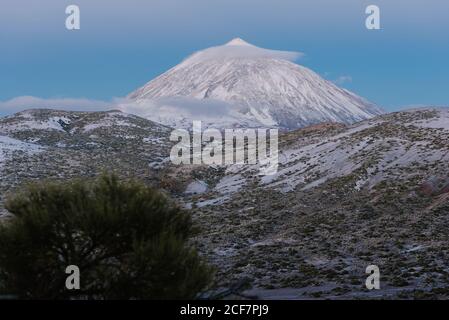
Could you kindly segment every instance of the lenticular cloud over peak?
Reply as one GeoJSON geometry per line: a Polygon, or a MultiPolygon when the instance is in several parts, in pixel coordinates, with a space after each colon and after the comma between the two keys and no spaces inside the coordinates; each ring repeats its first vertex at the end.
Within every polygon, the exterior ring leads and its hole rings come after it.
{"type": "Polygon", "coordinates": [[[239,38],[235,38],[223,45],[212,47],[196,52],[184,61],[184,63],[192,63],[210,60],[238,58],[246,58],[250,59],[261,58],[269,58],[282,60],[295,61],[302,57],[304,54],[300,52],[274,50],[257,47],[239,38]]]}

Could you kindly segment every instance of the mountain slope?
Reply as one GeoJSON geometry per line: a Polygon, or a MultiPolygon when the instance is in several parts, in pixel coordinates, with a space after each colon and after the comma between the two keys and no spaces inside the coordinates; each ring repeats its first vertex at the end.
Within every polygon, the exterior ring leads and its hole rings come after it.
{"type": "Polygon", "coordinates": [[[25,111],[0,120],[0,204],[8,192],[14,192],[25,183],[46,178],[65,179],[73,177],[89,178],[105,170],[114,170],[122,177],[136,176],[149,184],[164,188],[184,206],[193,208],[193,218],[200,229],[194,240],[199,250],[217,269],[217,284],[226,288],[244,281],[252,288],[247,294],[278,298],[449,298],[447,262],[449,258],[449,138],[449,109],[426,108],[382,115],[353,125],[326,123],[284,133],[280,138],[280,164],[278,174],[271,176],[259,176],[258,166],[211,167],[207,166],[173,166],[167,158],[172,145],[168,140],[171,129],[142,118],[119,112],[69,112],[50,110],[25,111]],[[373,264],[378,265],[381,273],[381,290],[365,290],[366,267],[373,264]]]}
{"type": "Polygon", "coordinates": [[[249,44],[240,39],[236,39],[223,46],[210,48],[196,53],[181,63],[129,95],[128,98],[142,104],[142,112],[145,108],[145,100],[154,100],[163,99],[184,97],[201,101],[220,101],[228,104],[230,114],[247,121],[252,120],[266,126],[277,126],[287,129],[299,128],[308,125],[327,121],[349,123],[360,121],[382,113],[380,109],[362,98],[323,79],[311,70],[288,61],[295,54],[286,52],[262,49],[249,44]]]}
{"type": "Polygon", "coordinates": [[[447,282],[447,262],[449,258],[449,236],[446,230],[449,224],[449,109],[429,108],[388,114],[350,126],[330,124],[320,125],[286,133],[280,140],[280,170],[275,176],[258,176],[258,167],[230,167],[213,182],[208,175],[194,177],[198,182],[207,181],[208,189],[194,195],[186,194],[185,201],[189,207],[195,208],[195,220],[207,226],[197,240],[205,254],[219,267],[218,281],[224,285],[247,279],[253,288],[248,294],[268,297],[296,299],[307,298],[398,298],[449,297],[447,282]],[[364,286],[366,266],[373,264],[379,266],[381,274],[381,290],[369,291],[364,286]]]}
{"type": "MultiPolygon", "coordinates": [[[[46,179],[66,179],[74,177],[92,177],[104,171],[113,171],[124,177],[136,176],[149,183],[158,183],[159,179],[157,169],[164,166],[168,161],[171,143],[168,139],[171,129],[143,118],[117,111],[101,112],[75,112],[42,109],[25,111],[6,117],[0,118],[0,204],[8,192],[13,192],[24,183],[46,179]]],[[[0,216],[2,211],[0,207],[0,216]]]]}
{"type": "MultiPolygon", "coordinates": [[[[225,179],[239,176],[241,187],[254,186],[286,193],[298,190],[304,191],[311,190],[336,179],[344,178],[347,183],[353,182],[352,189],[356,192],[364,189],[372,190],[385,181],[390,180],[399,183],[417,182],[423,183],[432,177],[444,177],[449,171],[449,146],[445,141],[449,140],[449,109],[439,108],[427,108],[388,114],[348,126],[331,123],[317,125],[281,134],[279,144],[279,169],[274,175],[260,175],[258,165],[232,166],[227,167],[225,179]]],[[[210,195],[202,195],[210,200],[210,195]]]]}

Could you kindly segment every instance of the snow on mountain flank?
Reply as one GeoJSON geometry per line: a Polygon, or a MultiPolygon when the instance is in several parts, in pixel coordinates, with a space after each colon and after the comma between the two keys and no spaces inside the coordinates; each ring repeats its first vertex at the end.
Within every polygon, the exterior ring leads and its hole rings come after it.
{"type": "Polygon", "coordinates": [[[50,117],[46,119],[35,119],[29,111],[24,111],[19,113],[22,121],[18,122],[15,124],[10,124],[7,126],[0,126],[1,131],[16,132],[24,131],[29,130],[49,130],[64,131],[64,127],[70,124],[71,120],[64,116],[58,116],[50,117]]]}
{"type": "Polygon", "coordinates": [[[10,160],[11,156],[12,156],[13,152],[21,152],[31,154],[41,151],[42,147],[36,144],[23,142],[19,140],[6,136],[0,135],[0,170],[3,166],[6,160],[10,160]]]}
{"type": "Polygon", "coordinates": [[[275,126],[285,129],[292,129],[322,122],[339,122],[348,124],[367,119],[382,113],[380,108],[360,97],[322,78],[310,69],[293,63],[301,54],[294,52],[279,51],[260,48],[239,39],[235,39],[224,45],[210,48],[195,53],[178,65],[174,67],[129,95],[131,102],[120,107],[124,111],[140,114],[152,120],[161,122],[168,125],[183,126],[193,120],[203,120],[218,127],[233,126],[275,126]]]}
{"type": "Polygon", "coordinates": [[[259,165],[238,166],[234,165],[226,167],[225,175],[209,190],[208,197],[204,197],[197,202],[198,207],[217,206],[232,202],[246,192],[260,188],[269,192],[276,191],[285,194],[300,192],[314,192],[329,183],[352,185],[351,192],[371,191],[381,186],[387,181],[408,185],[426,182],[437,185],[436,189],[443,189],[447,180],[447,169],[449,161],[449,146],[446,142],[449,138],[449,109],[426,108],[419,110],[405,111],[383,115],[348,126],[335,124],[326,126],[320,125],[287,132],[280,135],[279,166],[277,173],[270,175],[258,176],[259,165]],[[443,177],[435,183],[429,181],[430,177],[443,177]]]}

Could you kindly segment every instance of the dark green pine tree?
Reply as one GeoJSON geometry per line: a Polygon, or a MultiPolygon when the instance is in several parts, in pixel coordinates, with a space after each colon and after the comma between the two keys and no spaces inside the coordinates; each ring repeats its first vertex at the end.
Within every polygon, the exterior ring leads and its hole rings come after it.
{"type": "Polygon", "coordinates": [[[159,192],[136,181],[121,182],[116,176],[105,175],[93,182],[79,180],[60,183],[43,183],[30,186],[7,202],[6,207],[14,218],[0,224],[0,284],[4,293],[14,295],[20,298],[49,299],[175,299],[195,298],[199,292],[207,287],[211,280],[212,270],[201,260],[196,252],[187,242],[193,231],[191,215],[175,206],[159,192]],[[64,272],[69,264],[80,267],[80,290],[68,290],[65,285],[68,275],[64,272]]]}

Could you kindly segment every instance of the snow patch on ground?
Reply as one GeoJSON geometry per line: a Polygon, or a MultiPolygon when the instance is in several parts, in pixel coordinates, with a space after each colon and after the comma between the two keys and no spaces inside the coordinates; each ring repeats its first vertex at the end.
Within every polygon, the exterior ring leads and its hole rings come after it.
{"type": "Polygon", "coordinates": [[[196,206],[200,208],[203,207],[213,205],[220,205],[229,200],[229,196],[222,196],[222,197],[201,201],[196,203],[196,206]]]}
{"type": "Polygon", "coordinates": [[[423,128],[438,129],[442,129],[448,131],[449,131],[449,110],[440,110],[439,113],[439,117],[429,119],[416,122],[415,125],[416,125],[423,128]]]}
{"type": "Polygon", "coordinates": [[[19,151],[26,152],[32,154],[41,151],[42,147],[38,145],[31,143],[24,142],[22,141],[5,136],[0,136],[0,169],[4,162],[11,156],[14,151],[19,151]]]}
{"type": "Polygon", "coordinates": [[[9,132],[17,132],[27,130],[49,130],[64,131],[63,126],[71,123],[71,120],[68,118],[63,116],[59,117],[51,117],[46,120],[40,120],[34,119],[29,115],[24,117],[26,120],[16,123],[8,124],[7,126],[3,126],[4,131],[9,132]]]}
{"type": "Polygon", "coordinates": [[[136,127],[136,125],[127,121],[122,118],[131,116],[124,113],[118,112],[113,112],[115,113],[110,113],[105,117],[99,121],[97,122],[91,123],[83,127],[83,132],[87,132],[100,128],[106,127],[110,127],[114,125],[118,126],[129,127],[136,127]]]}
{"type": "Polygon", "coordinates": [[[215,186],[214,190],[220,193],[221,194],[231,194],[239,191],[246,183],[246,179],[242,176],[240,174],[236,174],[238,175],[226,176],[220,180],[218,184],[215,186]]]}
{"type": "Polygon", "coordinates": [[[195,180],[188,185],[185,191],[186,194],[201,194],[207,191],[208,187],[207,183],[201,180],[195,180]]]}

